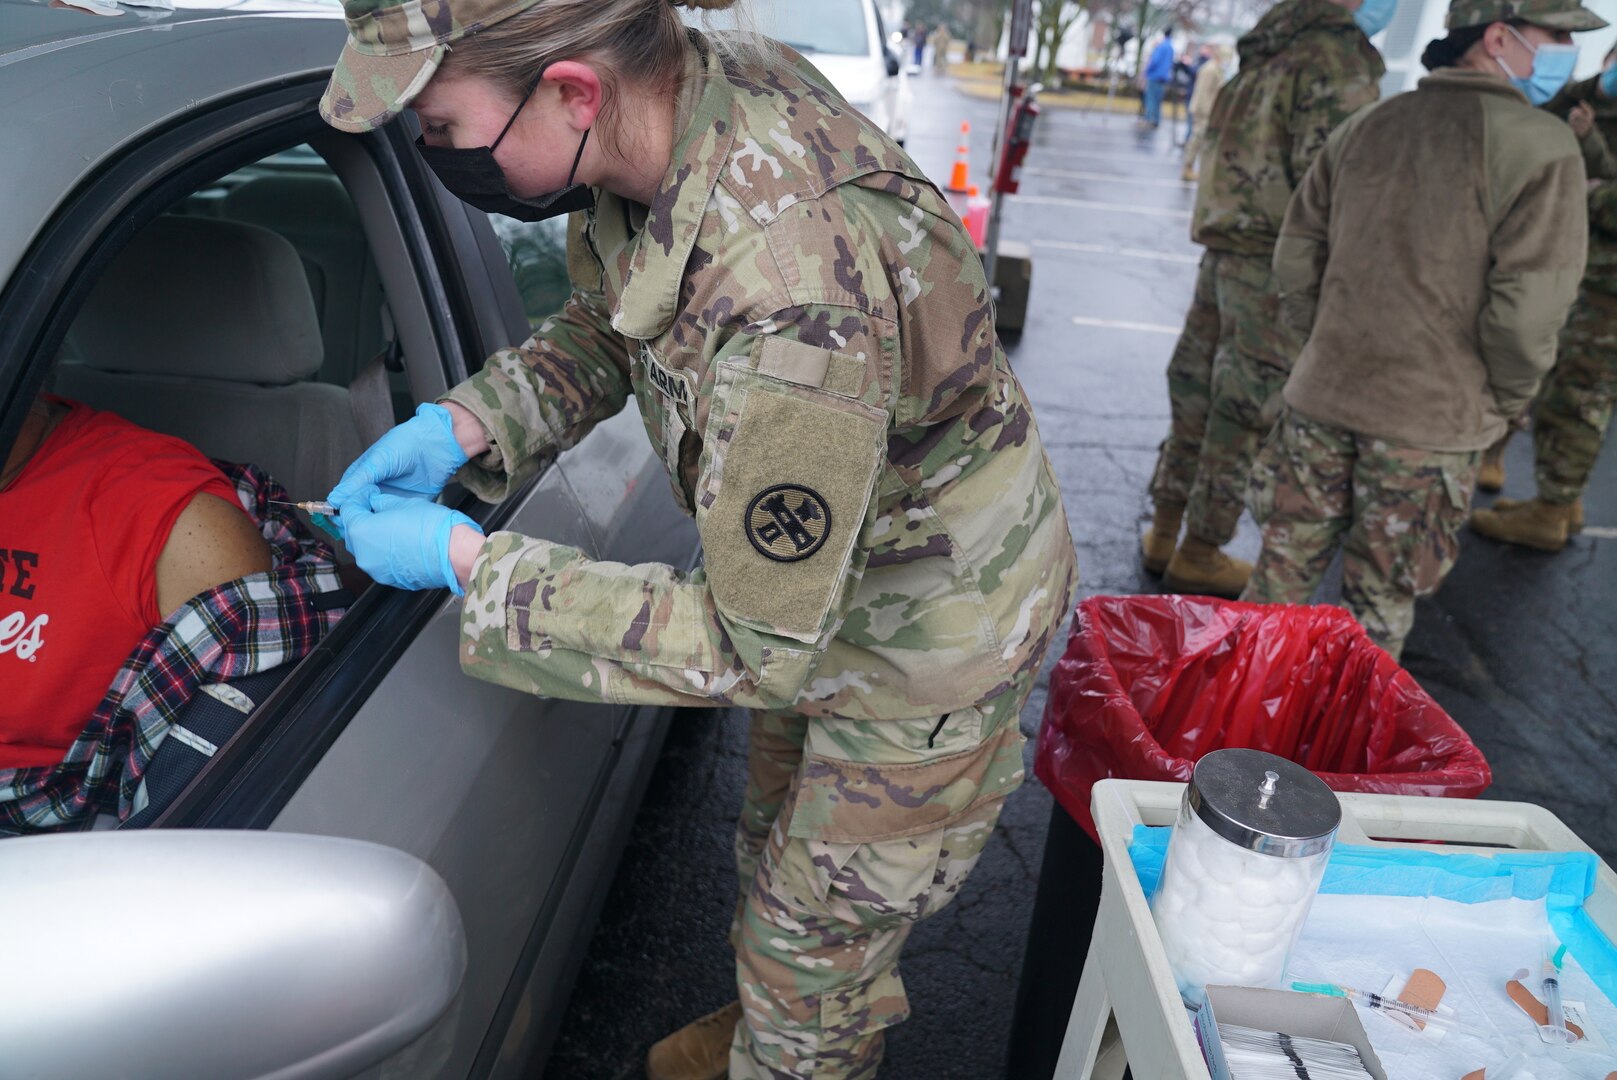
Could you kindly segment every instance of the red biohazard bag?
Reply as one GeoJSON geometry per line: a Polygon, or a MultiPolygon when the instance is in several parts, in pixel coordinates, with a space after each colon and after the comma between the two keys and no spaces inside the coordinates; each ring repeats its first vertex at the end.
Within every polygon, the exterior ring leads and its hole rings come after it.
{"type": "Polygon", "coordinates": [[[1036,774],[1073,818],[1094,837],[1089,794],[1094,783],[1107,777],[1187,782],[1199,757],[1225,747],[1260,749],[1290,759],[1315,772],[1336,791],[1475,798],[1492,782],[1486,759],[1453,719],[1340,607],[1241,604],[1187,596],[1096,597],[1079,604],[1065,653],[1054,668],[1036,756],[1036,774]]]}

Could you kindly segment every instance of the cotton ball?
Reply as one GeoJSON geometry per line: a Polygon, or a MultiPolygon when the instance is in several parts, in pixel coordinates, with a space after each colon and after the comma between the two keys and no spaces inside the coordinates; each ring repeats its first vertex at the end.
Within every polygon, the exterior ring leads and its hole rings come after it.
{"type": "Polygon", "coordinates": [[[1239,951],[1244,951],[1248,948],[1247,937],[1237,922],[1233,921],[1217,922],[1211,926],[1212,937],[1220,944],[1239,951]]]}
{"type": "Polygon", "coordinates": [[[1275,856],[1253,852],[1248,854],[1249,871],[1251,875],[1259,878],[1268,879],[1276,878],[1282,874],[1288,864],[1295,861],[1275,856]]]}
{"type": "Polygon", "coordinates": [[[1273,909],[1278,901],[1272,882],[1264,880],[1248,880],[1242,884],[1240,891],[1240,900],[1244,909],[1265,910],[1267,918],[1273,919],[1274,915],[1273,909]]]}
{"type": "Polygon", "coordinates": [[[1208,876],[1214,881],[1223,884],[1234,884],[1243,878],[1243,861],[1232,845],[1220,844],[1218,848],[1204,852],[1202,860],[1208,876]]]}
{"type": "Polygon", "coordinates": [[[1244,909],[1244,898],[1231,889],[1220,888],[1205,890],[1202,897],[1202,911],[1210,920],[1221,923],[1237,924],[1244,909]]]}
{"type": "Polygon", "coordinates": [[[1300,873],[1287,873],[1276,878],[1273,883],[1276,897],[1279,902],[1287,904],[1294,904],[1301,900],[1308,892],[1309,880],[1306,874],[1300,873]]]}
{"type": "Polygon", "coordinates": [[[1275,914],[1271,909],[1272,905],[1252,903],[1249,898],[1243,897],[1243,903],[1238,921],[1244,931],[1255,932],[1262,931],[1274,926],[1276,919],[1275,914]]]}

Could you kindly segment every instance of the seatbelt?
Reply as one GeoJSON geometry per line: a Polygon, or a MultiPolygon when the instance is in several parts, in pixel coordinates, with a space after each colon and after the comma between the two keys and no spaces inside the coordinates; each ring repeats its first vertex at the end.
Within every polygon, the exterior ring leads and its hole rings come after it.
{"type": "Polygon", "coordinates": [[[385,341],[383,348],[356,373],[348,389],[352,417],[362,445],[369,447],[395,425],[389,373],[403,371],[402,356],[390,310],[384,301],[380,311],[385,341]]]}

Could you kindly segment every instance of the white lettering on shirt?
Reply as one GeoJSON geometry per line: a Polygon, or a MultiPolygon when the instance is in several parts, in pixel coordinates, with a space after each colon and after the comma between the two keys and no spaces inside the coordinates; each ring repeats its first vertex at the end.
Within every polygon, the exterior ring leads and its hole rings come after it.
{"type": "Polygon", "coordinates": [[[42,630],[48,624],[49,615],[41,614],[29,623],[23,611],[16,611],[0,620],[0,655],[13,651],[19,660],[32,662],[36,653],[43,645],[42,630]]]}

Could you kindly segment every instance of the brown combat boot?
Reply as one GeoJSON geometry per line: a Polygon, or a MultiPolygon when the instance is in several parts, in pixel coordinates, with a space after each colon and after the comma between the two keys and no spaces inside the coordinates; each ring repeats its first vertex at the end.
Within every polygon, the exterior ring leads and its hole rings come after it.
{"type": "MultiPolygon", "coordinates": [[[[1567,527],[1568,537],[1575,536],[1582,533],[1585,523],[1585,512],[1581,497],[1571,504],[1571,515],[1567,527]]],[[[1498,512],[1503,512],[1526,504],[1532,500],[1520,500],[1502,497],[1495,500],[1491,509],[1498,512]]]]}
{"type": "Polygon", "coordinates": [[[735,1029],[742,1016],[741,1005],[736,1001],[689,1024],[655,1044],[647,1053],[646,1072],[647,1080],[723,1080],[727,1077],[730,1048],[735,1029]]]}
{"type": "Polygon", "coordinates": [[[1503,489],[1506,479],[1504,460],[1505,448],[1508,440],[1508,436],[1483,452],[1477,475],[1477,489],[1490,493],[1498,493],[1503,489]]]}
{"type": "Polygon", "coordinates": [[[1198,174],[1195,167],[1187,164],[1182,170],[1181,178],[1182,182],[1196,182],[1198,179],[1198,174]]]}
{"type": "Polygon", "coordinates": [[[1163,573],[1173,556],[1178,540],[1184,508],[1183,503],[1156,503],[1152,524],[1141,540],[1142,564],[1148,572],[1159,575],[1163,573]]]}
{"type": "Polygon", "coordinates": [[[1252,573],[1251,563],[1227,555],[1217,546],[1187,534],[1173,555],[1164,572],[1163,580],[1166,587],[1175,593],[1207,595],[1238,600],[1252,573]]]}
{"type": "Polygon", "coordinates": [[[1511,500],[1511,505],[1505,508],[1481,509],[1473,512],[1469,523],[1475,531],[1492,539],[1552,553],[1561,551],[1567,543],[1575,505],[1558,505],[1536,499],[1525,501],[1511,500]]]}

